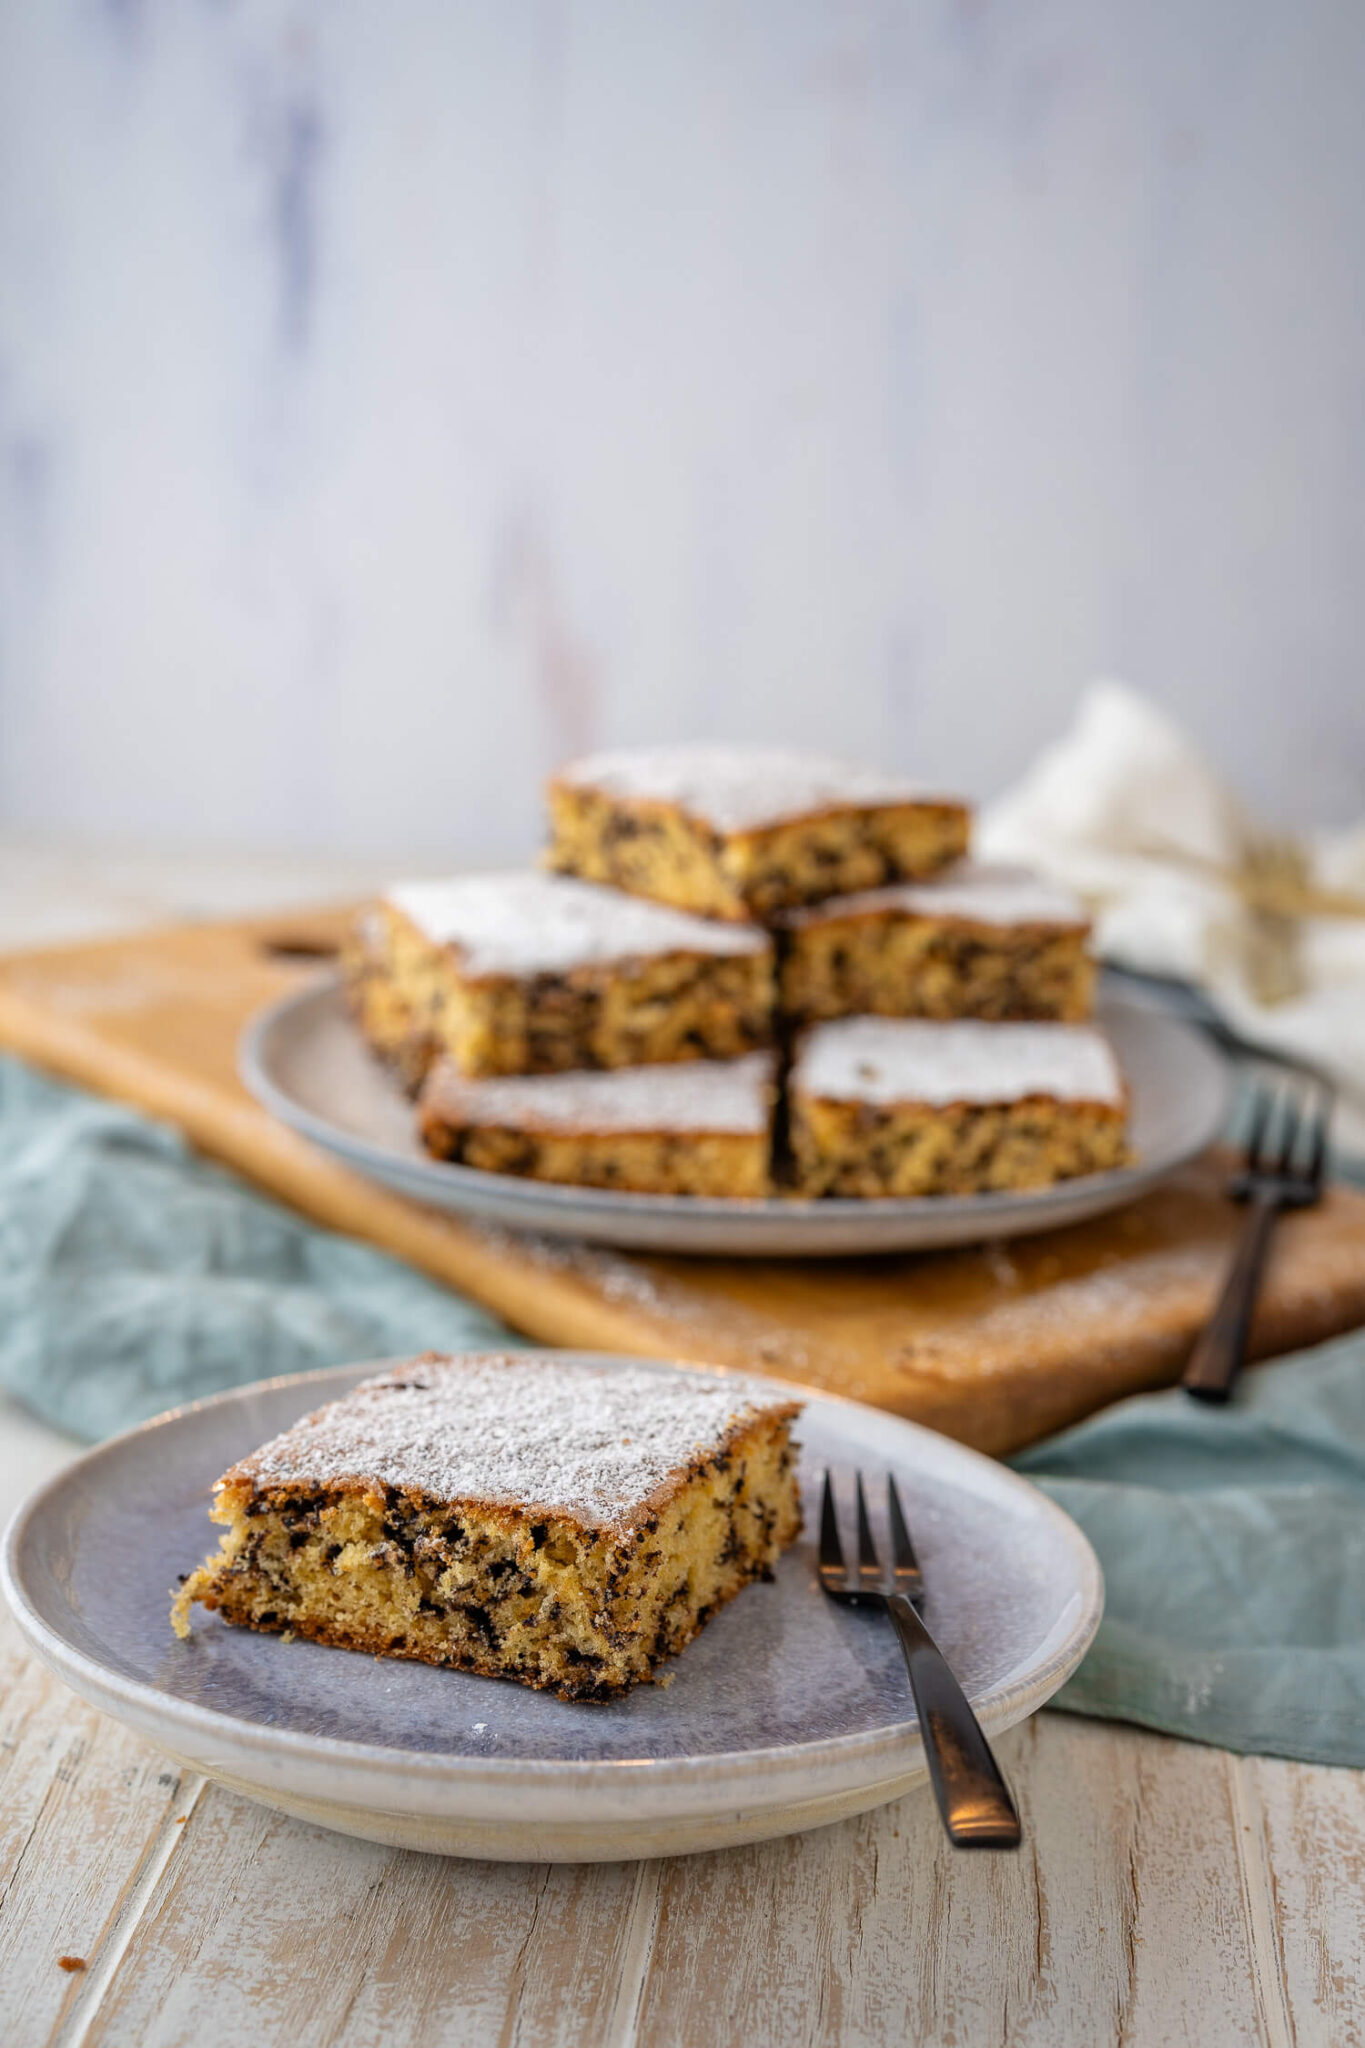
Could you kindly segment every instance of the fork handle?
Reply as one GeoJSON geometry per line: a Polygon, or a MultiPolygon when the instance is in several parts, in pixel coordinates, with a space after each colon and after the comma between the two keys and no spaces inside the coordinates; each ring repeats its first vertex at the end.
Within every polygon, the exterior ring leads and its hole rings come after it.
{"type": "Polygon", "coordinates": [[[1012,1798],[979,1723],[950,1668],[907,1596],[892,1592],[886,1599],[905,1660],[934,1792],[947,1836],[956,1847],[1016,1848],[1023,1831],[1012,1798]]]}
{"type": "Polygon", "coordinates": [[[1201,1401],[1218,1404],[1227,1403],[1237,1377],[1246,1361],[1249,1331],[1273,1225],[1280,1207],[1273,1194],[1258,1193],[1251,1195],[1249,1212],[1240,1235],[1234,1259],[1215,1312],[1197,1342],[1181,1381],[1187,1392],[1201,1401]]]}

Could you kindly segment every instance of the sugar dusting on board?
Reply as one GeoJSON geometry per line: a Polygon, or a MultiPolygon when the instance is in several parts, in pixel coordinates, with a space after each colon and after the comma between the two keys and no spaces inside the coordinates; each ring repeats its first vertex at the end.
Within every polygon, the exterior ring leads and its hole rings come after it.
{"type": "Polygon", "coordinates": [[[718,923],[595,884],[530,870],[398,883],[384,899],[435,945],[457,947],[464,972],[472,977],[561,972],[580,967],[679,953],[727,956],[758,955],[769,949],[766,934],[742,925],[718,923]]]}
{"type": "Polygon", "coordinates": [[[419,1490],[440,1500],[485,1502],[563,1512],[593,1527],[617,1526],[702,1450],[717,1449],[735,1425],[777,1405],[766,1389],[739,1377],[619,1366],[575,1365],[530,1353],[451,1358],[425,1356],[376,1377],[295,1425],[233,1469],[262,1486],[365,1480],[419,1490]]]}
{"type": "Polygon", "coordinates": [[[646,1067],[474,1080],[462,1076],[452,1062],[444,1061],[432,1074],[423,1090],[423,1108],[464,1124],[587,1132],[691,1132],[753,1135],[767,1132],[776,1073],[774,1056],[758,1052],[732,1061],[692,1061],[646,1067]]]}
{"type": "Polygon", "coordinates": [[[826,756],[774,749],[706,746],[682,746],[602,752],[567,766],[554,778],[563,785],[596,789],[612,799],[668,803],[723,832],[740,832],[831,810],[953,800],[934,798],[905,778],[872,771],[826,756]]]}

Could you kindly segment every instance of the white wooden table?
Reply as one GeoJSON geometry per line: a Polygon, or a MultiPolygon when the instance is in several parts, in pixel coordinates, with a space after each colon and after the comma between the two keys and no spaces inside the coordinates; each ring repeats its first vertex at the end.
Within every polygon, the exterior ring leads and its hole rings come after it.
{"type": "MultiPolygon", "coordinates": [[[[1365,2043],[1365,1774],[1246,1758],[1047,1712],[1000,1742],[1024,1815],[1027,1845],[1017,1858],[951,1856],[925,1793],[828,1830],[748,1850],[631,1866],[522,1867],[433,1860],[313,1830],[191,1777],[73,1697],[23,1652],[7,1619],[0,1621],[0,2040],[10,2048],[46,2043],[198,2044],[207,2029],[257,2048],[310,2048],[311,2043],[686,2048],[814,2044],[1220,2044],[1365,2043]]],[[[354,869],[43,856],[0,844],[0,944],[30,943],[187,911],[224,912],[364,885],[354,869]]],[[[11,1407],[0,1409],[0,1512],[75,1451],[72,1443],[11,1407]]]]}

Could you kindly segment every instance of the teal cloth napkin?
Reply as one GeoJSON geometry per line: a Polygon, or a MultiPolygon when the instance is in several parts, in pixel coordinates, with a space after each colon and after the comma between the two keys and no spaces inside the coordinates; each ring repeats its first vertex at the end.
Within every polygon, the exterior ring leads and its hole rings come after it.
{"type": "MultiPolygon", "coordinates": [[[[1013,1461],[1075,1517],[1096,1547],[1108,1581],[1107,1613],[1089,1657],[1054,1704],[1243,1750],[1365,1766],[1365,1332],[1251,1373],[1230,1410],[1208,1410],[1175,1391],[1126,1401],[1013,1461]]],[[[424,1349],[498,1346],[521,1342],[478,1308],[380,1252],[314,1227],[197,1156],[178,1133],[0,1059],[0,1385],[47,1420],[94,1440],[177,1403],[273,1374],[424,1349]]]]}
{"type": "Polygon", "coordinates": [[[49,1422],[94,1441],[177,1404],[250,1381],[345,1362],[437,1349],[502,1347],[524,1343],[484,1311],[377,1250],[313,1226],[199,1156],[179,1133],[112,1102],[86,1095],[0,1056],[0,1386],[49,1422]]]}
{"type": "Polygon", "coordinates": [[[1179,1389],[1129,1399],[1010,1461],[1079,1522],[1097,1551],[1106,1580],[1106,1612],[1091,1652],[1052,1705],[1084,1714],[1120,1719],[1233,1749],[1335,1764],[1365,1765],[1365,1332],[1358,1332],[1248,1373],[1228,1408],[1195,1403],[1179,1389]]]}

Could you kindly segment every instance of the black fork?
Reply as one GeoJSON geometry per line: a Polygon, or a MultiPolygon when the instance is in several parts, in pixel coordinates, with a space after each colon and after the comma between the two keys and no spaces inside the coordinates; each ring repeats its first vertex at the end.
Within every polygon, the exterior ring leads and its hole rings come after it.
{"type": "Polygon", "coordinates": [[[1221,1298],[1188,1363],[1182,1383],[1191,1396],[1209,1403],[1226,1403],[1246,1359],[1249,1332],[1274,1222],[1283,1210],[1313,1205],[1322,1195],[1332,1092],[1318,1081],[1287,1080],[1278,1098],[1266,1085],[1256,1088],[1244,1164],[1233,1177],[1228,1192],[1249,1209],[1221,1298]]]}
{"type": "Polygon", "coordinates": [[[887,1477],[887,1509],[892,1551],[891,1571],[881,1570],[872,1534],[861,1473],[856,1476],[858,1559],[857,1571],[846,1570],[830,1474],[825,1472],[819,1552],[819,1579],[825,1594],[844,1605],[885,1609],[895,1626],[906,1665],[934,1791],[947,1837],[956,1847],[1016,1848],[1023,1833],[1014,1804],[985,1736],[955,1677],[912,1603],[923,1597],[924,1584],[893,1478],[887,1477]]]}

